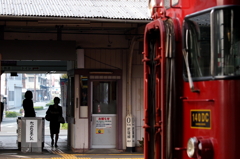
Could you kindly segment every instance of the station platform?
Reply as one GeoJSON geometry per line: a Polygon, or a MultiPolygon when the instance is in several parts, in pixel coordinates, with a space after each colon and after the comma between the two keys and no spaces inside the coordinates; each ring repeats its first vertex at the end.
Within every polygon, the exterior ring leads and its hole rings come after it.
{"type": "Polygon", "coordinates": [[[143,153],[131,152],[126,152],[114,149],[103,149],[83,150],[82,152],[76,153],[69,149],[66,144],[67,140],[67,136],[63,135],[59,137],[58,146],[57,148],[53,147],[50,146],[51,139],[49,135],[45,135],[44,143],[44,147],[42,151],[43,152],[22,152],[22,151],[18,149],[16,141],[18,136],[14,135],[1,135],[0,138],[0,159],[14,159],[18,158],[25,159],[143,159],[143,153]]]}

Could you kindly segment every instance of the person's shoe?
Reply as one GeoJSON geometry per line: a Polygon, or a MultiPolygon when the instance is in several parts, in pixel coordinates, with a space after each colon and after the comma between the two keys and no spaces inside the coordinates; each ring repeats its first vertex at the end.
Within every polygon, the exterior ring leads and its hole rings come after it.
{"type": "Polygon", "coordinates": [[[52,148],[54,144],[54,140],[52,140],[51,144],[52,148]]]}
{"type": "Polygon", "coordinates": [[[58,146],[55,142],[55,147],[59,147],[58,146]]]}

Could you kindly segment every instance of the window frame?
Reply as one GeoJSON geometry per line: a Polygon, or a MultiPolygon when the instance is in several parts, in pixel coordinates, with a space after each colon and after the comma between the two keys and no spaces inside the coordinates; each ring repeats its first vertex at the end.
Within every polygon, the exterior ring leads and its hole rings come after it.
{"type": "MultiPolygon", "coordinates": [[[[233,75],[229,76],[229,75],[222,76],[218,76],[217,73],[217,52],[216,37],[213,35],[216,34],[215,29],[216,25],[214,22],[216,15],[216,11],[227,9],[232,9],[236,8],[240,9],[240,6],[228,5],[226,6],[220,6],[208,9],[198,12],[188,15],[184,18],[183,29],[183,48],[186,49],[186,21],[190,18],[192,18],[206,13],[210,13],[210,75],[208,76],[196,77],[192,77],[192,80],[195,81],[201,81],[225,79],[240,79],[240,75],[233,75]]],[[[183,77],[184,81],[188,81],[187,74],[184,72],[187,72],[183,70],[183,77]]],[[[185,63],[184,61],[183,64],[183,69],[186,68],[185,63]]]]}
{"type": "MultiPolygon", "coordinates": [[[[210,52],[209,56],[210,54],[209,66],[209,70],[211,73],[211,60],[212,56],[211,49],[211,42],[212,38],[211,25],[212,24],[211,17],[211,10],[207,10],[207,11],[198,12],[187,16],[185,17],[183,27],[183,47],[186,51],[187,49],[187,45],[190,45],[188,44],[190,43],[186,44],[187,40],[186,42],[186,31],[189,26],[189,23],[188,22],[190,18],[194,18],[201,15],[208,14],[209,12],[210,20],[210,48],[209,52],[210,52]]],[[[208,76],[191,77],[193,81],[212,80],[212,77],[210,72],[208,76]]],[[[185,81],[188,81],[188,77],[187,76],[185,62],[184,63],[183,69],[184,69],[183,73],[183,77],[185,81]]],[[[195,32],[197,33],[201,32],[199,30],[195,29],[195,32]]],[[[198,39],[195,41],[199,41],[199,39],[201,37],[197,37],[198,39]]],[[[192,74],[192,70],[190,67],[191,72],[192,74]]],[[[191,56],[191,54],[188,55],[191,56]]],[[[190,58],[189,56],[188,60],[190,58]]],[[[199,52],[200,54],[200,51],[199,52]]]]}

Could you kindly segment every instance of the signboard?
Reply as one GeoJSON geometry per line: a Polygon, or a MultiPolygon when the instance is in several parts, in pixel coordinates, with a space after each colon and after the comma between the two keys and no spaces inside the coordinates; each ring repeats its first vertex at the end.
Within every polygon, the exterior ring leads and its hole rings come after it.
{"type": "Polygon", "coordinates": [[[96,127],[96,134],[104,134],[104,129],[97,129],[96,127]]]}
{"type": "Polygon", "coordinates": [[[110,117],[97,117],[96,120],[96,128],[100,128],[98,129],[103,128],[111,128],[112,126],[112,118],[110,117]]]}
{"type": "Polygon", "coordinates": [[[191,128],[198,128],[207,129],[211,129],[211,111],[207,109],[194,109],[196,110],[192,110],[190,111],[191,119],[191,128]]]}
{"type": "Polygon", "coordinates": [[[127,147],[135,147],[135,129],[134,131],[135,127],[134,117],[133,119],[132,115],[128,115],[126,118],[126,133],[127,143],[127,147]]]}
{"type": "Polygon", "coordinates": [[[38,133],[37,128],[37,120],[26,120],[26,142],[37,142],[38,133]]]}

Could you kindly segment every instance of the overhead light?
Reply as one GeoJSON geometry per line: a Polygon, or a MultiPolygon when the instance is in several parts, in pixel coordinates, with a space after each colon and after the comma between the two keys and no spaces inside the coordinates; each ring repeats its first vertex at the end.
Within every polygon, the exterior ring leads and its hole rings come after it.
{"type": "Polygon", "coordinates": [[[18,76],[17,72],[12,72],[11,71],[10,76],[18,76]]]}
{"type": "Polygon", "coordinates": [[[50,71],[46,72],[46,74],[52,74],[57,72],[55,71],[50,71]]]}

